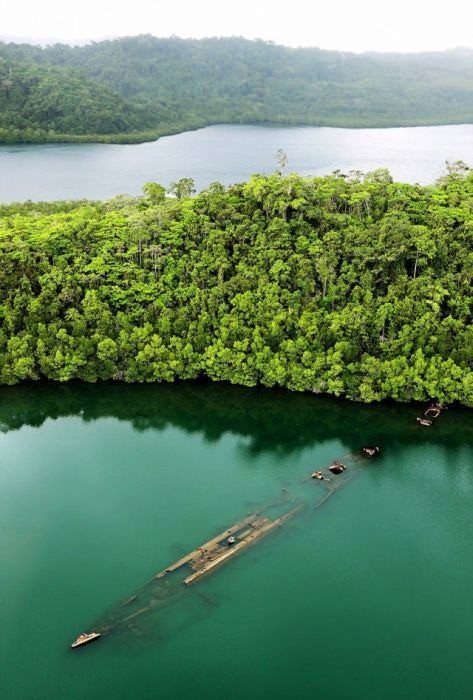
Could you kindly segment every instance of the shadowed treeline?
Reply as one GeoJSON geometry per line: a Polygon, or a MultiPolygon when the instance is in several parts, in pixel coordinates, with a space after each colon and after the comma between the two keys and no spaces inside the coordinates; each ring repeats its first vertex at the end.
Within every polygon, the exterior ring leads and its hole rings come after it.
{"type": "Polygon", "coordinates": [[[252,453],[275,452],[285,453],[332,439],[340,439],[351,449],[356,450],[364,443],[375,442],[385,446],[398,443],[437,444],[452,447],[471,444],[473,439],[473,412],[467,409],[451,408],[443,414],[431,428],[423,428],[414,421],[425,407],[417,405],[373,404],[368,406],[329,398],[275,390],[242,388],[223,384],[193,383],[146,385],[71,383],[66,385],[41,382],[0,389],[0,429],[5,432],[26,426],[39,427],[48,419],[80,416],[84,422],[108,417],[130,422],[135,431],[160,430],[173,426],[190,433],[201,433],[207,441],[216,441],[229,431],[248,439],[247,449],[252,453]]]}

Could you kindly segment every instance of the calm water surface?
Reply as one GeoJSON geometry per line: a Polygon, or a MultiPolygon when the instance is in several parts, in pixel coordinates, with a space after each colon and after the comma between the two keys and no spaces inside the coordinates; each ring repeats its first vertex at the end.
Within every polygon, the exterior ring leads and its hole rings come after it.
{"type": "Polygon", "coordinates": [[[416,425],[417,407],[366,407],[303,395],[206,385],[148,386],[57,386],[46,384],[0,389],[0,501],[1,697],[7,700],[137,698],[284,700],[288,698],[468,700],[471,696],[473,613],[471,594],[473,582],[473,413],[451,409],[429,430],[416,425]],[[143,617],[133,627],[72,653],[67,644],[120,600],[129,596],[158,570],[262,504],[280,496],[282,489],[305,500],[306,512],[195,586],[176,606],[143,617]],[[305,478],[308,472],[369,442],[381,443],[385,453],[377,462],[353,467],[355,478],[317,510],[313,507],[324,486],[305,478]]]}
{"type": "Polygon", "coordinates": [[[160,139],[156,142],[137,145],[108,145],[104,144],[0,146],[0,201],[47,200],[81,198],[100,199],[112,197],[118,193],[139,194],[145,181],[158,181],[165,185],[186,175],[194,178],[199,190],[216,180],[228,184],[245,180],[253,173],[271,172],[276,168],[275,153],[280,147],[287,152],[289,159],[288,169],[307,175],[330,173],[336,169],[344,170],[357,169],[366,172],[379,167],[388,167],[396,179],[408,182],[431,183],[441,175],[446,160],[463,160],[473,166],[473,125],[378,129],[347,129],[304,127],[263,127],[239,125],[219,125],[160,139]]]}

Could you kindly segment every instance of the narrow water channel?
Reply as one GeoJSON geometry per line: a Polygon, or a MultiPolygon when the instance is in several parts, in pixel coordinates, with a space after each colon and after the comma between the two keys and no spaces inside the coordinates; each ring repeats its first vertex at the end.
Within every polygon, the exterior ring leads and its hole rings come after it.
{"type": "Polygon", "coordinates": [[[320,127],[280,127],[241,125],[218,125],[159,139],[155,142],[133,145],[88,144],[0,145],[0,202],[32,200],[107,199],[118,194],[140,195],[145,182],[157,181],[166,186],[182,177],[193,177],[199,191],[216,180],[227,185],[248,180],[251,174],[273,172],[276,167],[275,153],[282,148],[288,155],[288,171],[308,175],[328,174],[338,169],[344,172],[355,170],[366,172],[379,168],[388,168],[395,179],[405,182],[431,184],[442,175],[446,161],[463,160],[473,166],[473,125],[448,125],[444,126],[374,129],[347,129],[320,127]]]}

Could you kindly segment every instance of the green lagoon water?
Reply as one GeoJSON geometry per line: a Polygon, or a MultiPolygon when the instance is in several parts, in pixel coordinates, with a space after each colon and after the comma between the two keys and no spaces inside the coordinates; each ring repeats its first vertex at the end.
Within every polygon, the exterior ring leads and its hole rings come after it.
{"type": "Polygon", "coordinates": [[[415,424],[420,407],[387,405],[367,407],[305,395],[213,385],[140,386],[40,384],[0,389],[0,621],[0,687],[2,700],[189,699],[197,700],[362,699],[466,700],[472,697],[473,641],[473,412],[450,408],[430,430],[415,424]],[[79,632],[88,630],[165,566],[263,504],[281,496],[282,490],[306,503],[306,511],[167,605],[137,618],[135,623],[73,652],[68,645],[79,632]],[[365,464],[348,460],[353,478],[317,511],[314,506],[325,486],[304,478],[314,469],[372,442],[383,446],[383,457],[365,464]]]}

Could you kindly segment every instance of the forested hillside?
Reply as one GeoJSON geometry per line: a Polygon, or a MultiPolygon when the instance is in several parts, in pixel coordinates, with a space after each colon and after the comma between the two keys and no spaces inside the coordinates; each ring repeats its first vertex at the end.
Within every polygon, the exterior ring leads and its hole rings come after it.
{"type": "Polygon", "coordinates": [[[141,130],[146,124],[146,114],[127,103],[118,95],[104,85],[92,80],[85,78],[72,69],[24,62],[0,60],[0,141],[24,141],[31,142],[49,140],[54,140],[57,134],[95,135],[110,134],[119,134],[133,130],[141,130]]]}
{"type": "Polygon", "coordinates": [[[44,49],[27,45],[0,44],[0,136],[1,140],[85,140],[137,141],[155,138],[161,134],[222,122],[281,123],[344,126],[390,126],[473,122],[473,51],[462,50],[425,54],[353,54],[315,49],[292,49],[260,41],[250,41],[238,38],[197,40],[159,39],[149,35],[94,43],[79,47],[56,45],[44,49]]]}
{"type": "Polygon", "coordinates": [[[59,381],[111,379],[132,382],[165,381],[203,377],[246,385],[278,386],[370,401],[391,398],[402,401],[436,399],[473,406],[473,328],[472,324],[473,232],[473,173],[458,165],[436,186],[425,187],[394,183],[384,170],[363,177],[338,175],[306,179],[293,175],[254,176],[249,182],[226,188],[217,183],[192,198],[192,181],[179,182],[171,199],[158,184],[148,183],[143,198],[120,198],[102,203],[19,204],[0,207],[0,383],[45,377],[59,381]]]}

